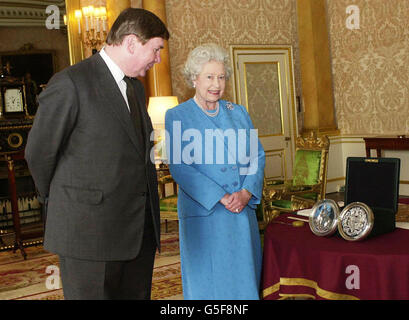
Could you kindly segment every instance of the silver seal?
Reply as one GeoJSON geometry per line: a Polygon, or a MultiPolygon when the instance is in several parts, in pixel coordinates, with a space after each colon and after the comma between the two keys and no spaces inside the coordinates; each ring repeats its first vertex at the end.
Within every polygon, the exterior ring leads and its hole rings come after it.
{"type": "Polygon", "coordinates": [[[309,217],[309,225],[311,230],[315,235],[320,236],[328,236],[333,235],[336,231],[338,223],[339,215],[340,208],[335,201],[330,199],[323,199],[315,204],[312,209],[311,215],[309,217]]]}
{"type": "Polygon", "coordinates": [[[367,237],[370,233],[373,227],[374,221],[374,217],[373,212],[371,208],[365,204],[361,202],[353,202],[346,206],[342,211],[340,215],[338,227],[339,232],[344,239],[351,241],[357,241],[362,240],[367,237]]]}

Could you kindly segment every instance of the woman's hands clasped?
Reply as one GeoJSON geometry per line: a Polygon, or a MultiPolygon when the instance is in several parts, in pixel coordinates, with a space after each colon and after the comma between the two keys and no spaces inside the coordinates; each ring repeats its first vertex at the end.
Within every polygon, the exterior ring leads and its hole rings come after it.
{"type": "Polygon", "coordinates": [[[240,213],[248,203],[251,198],[251,193],[244,189],[240,190],[231,194],[226,193],[222,199],[220,201],[225,207],[225,208],[233,213],[240,213]]]}

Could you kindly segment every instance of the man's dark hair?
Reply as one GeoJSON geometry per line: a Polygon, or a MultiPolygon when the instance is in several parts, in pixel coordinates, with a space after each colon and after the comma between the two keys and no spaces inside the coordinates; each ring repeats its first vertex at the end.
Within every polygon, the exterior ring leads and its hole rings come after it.
{"type": "Polygon", "coordinates": [[[117,45],[121,44],[125,36],[132,34],[136,35],[143,44],[153,38],[158,37],[168,40],[170,36],[165,24],[154,14],[150,11],[138,8],[128,8],[122,11],[113,24],[108,34],[106,42],[109,45],[117,45]]]}

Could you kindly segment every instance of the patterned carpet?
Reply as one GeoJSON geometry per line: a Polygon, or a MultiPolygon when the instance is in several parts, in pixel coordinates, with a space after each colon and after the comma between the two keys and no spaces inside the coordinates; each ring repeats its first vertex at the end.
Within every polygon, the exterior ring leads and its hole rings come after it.
{"type": "MultiPolygon", "coordinates": [[[[62,289],[47,289],[46,283],[50,276],[52,276],[54,271],[59,265],[58,257],[44,250],[41,245],[26,248],[27,258],[25,262],[18,250],[15,254],[11,251],[0,252],[0,300],[63,300],[63,295],[62,289]],[[50,270],[47,274],[47,266],[50,270]]],[[[162,250],[160,254],[157,253],[154,266],[152,290],[152,300],[179,300],[183,299],[181,283],[180,266],[179,247],[177,225],[177,221],[170,221],[168,224],[168,231],[166,234],[163,226],[161,241],[162,250]]],[[[47,282],[52,285],[58,285],[58,277],[56,282],[47,282]]]]}
{"type": "MultiPolygon", "coordinates": [[[[46,270],[48,266],[59,266],[58,257],[44,250],[42,245],[26,247],[27,259],[25,262],[18,250],[15,254],[11,251],[6,251],[0,252],[0,300],[63,300],[63,295],[62,289],[47,289],[46,285],[47,279],[52,273],[47,273],[46,270]]],[[[167,233],[165,227],[163,223],[161,238],[162,252],[156,255],[153,277],[152,296],[153,300],[183,300],[181,281],[178,230],[177,221],[169,221],[167,233]]],[[[398,213],[396,218],[397,222],[409,225],[409,205],[406,203],[399,203],[398,213]]]]}

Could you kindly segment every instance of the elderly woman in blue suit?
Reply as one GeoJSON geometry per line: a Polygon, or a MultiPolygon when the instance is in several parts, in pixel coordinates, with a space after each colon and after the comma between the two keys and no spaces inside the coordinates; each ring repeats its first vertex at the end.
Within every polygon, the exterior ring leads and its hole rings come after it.
{"type": "Polygon", "coordinates": [[[246,109],[242,106],[221,99],[225,89],[226,81],[230,75],[229,58],[227,52],[215,44],[206,44],[196,48],[189,54],[184,70],[187,82],[196,90],[194,97],[166,112],[167,151],[171,175],[179,185],[178,204],[181,263],[184,299],[250,299],[259,299],[259,292],[262,256],[258,225],[255,212],[256,205],[261,201],[265,160],[264,152],[246,109]]]}

